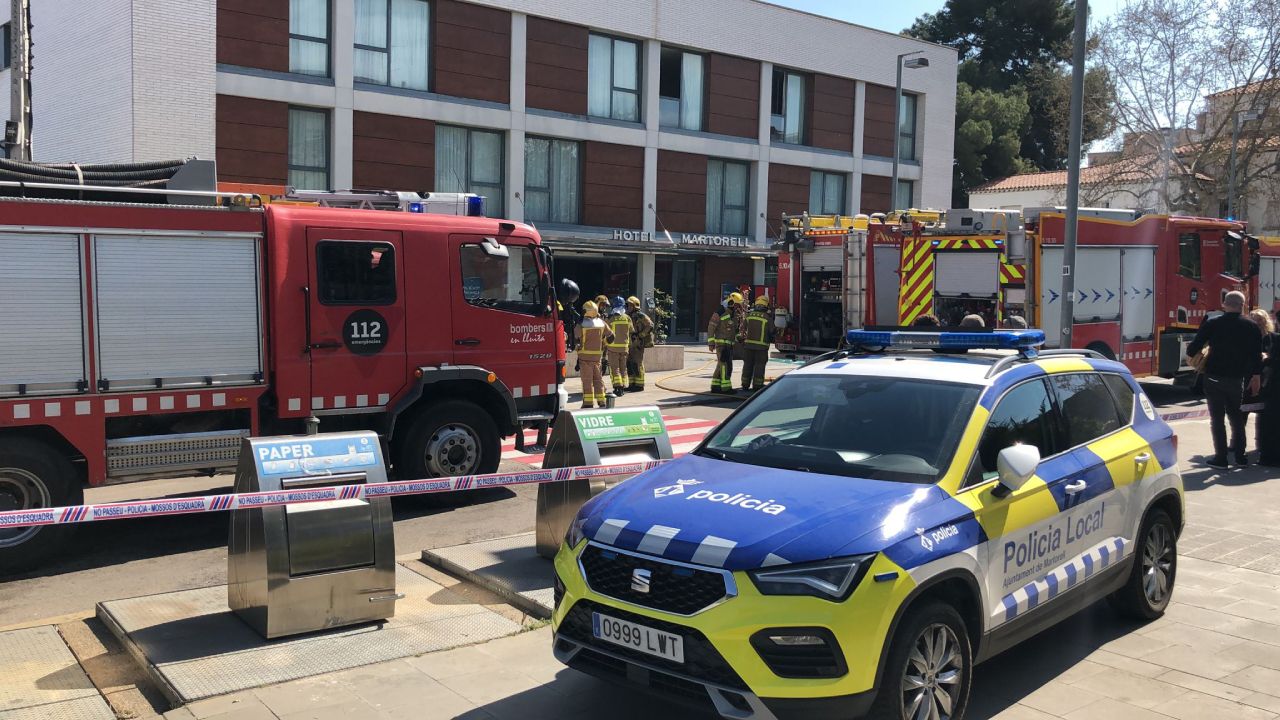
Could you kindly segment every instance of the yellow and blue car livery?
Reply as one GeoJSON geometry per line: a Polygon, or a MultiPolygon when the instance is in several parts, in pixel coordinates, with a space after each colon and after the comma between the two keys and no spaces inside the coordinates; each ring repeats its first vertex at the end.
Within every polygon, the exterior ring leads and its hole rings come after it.
{"type": "MultiPolygon", "coordinates": [[[[886,707],[911,710],[881,695],[901,689],[886,678],[886,667],[915,610],[937,602],[954,609],[961,622],[970,665],[992,656],[1101,598],[1150,589],[1147,617],[1162,612],[1172,585],[1184,509],[1174,434],[1123,365],[1086,351],[1035,351],[1027,345],[1044,339],[1039,330],[969,335],[954,342],[958,347],[1016,347],[1017,354],[927,352],[918,347],[942,349],[957,333],[854,333],[850,345],[888,347],[886,352],[841,353],[792,371],[740,408],[692,454],[644,473],[590,500],[579,512],[555,561],[554,653],[569,666],[736,718],[847,717],[886,707]],[[745,437],[764,432],[748,418],[768,416],[771,395],[804,397],[804,383],[853,383],[862,395],[895,382],[930,382],[927,398],[968,398],[954,409],[953,450],[930,482],[905,482],[893,473],[825,474],[796,461],[791,468],[716,451],[718,436],[737,427],[745,437]],[[1145,563],[1135,549],[1155,517],[1165,524],[1172,561],[1145,563]],[[1004,445],[1036,447],[1034,468],[1011,480],[1001,450],[1004,445]]],[[[953,421],[943,413],[912,416],[912,399],[876,410],[884,419],[859,417],[856,405],[837,404],[850,420],[842,436],[874,437],[884,444],[909,448],[913,435],[953,421]]],[[[966,676],[963,694],[953,693],[942,716],[962,717],[968,689],[966,676]]],[[[883,461],[891,467],[921,465],[905,453],[883,461]]],[[[936,686],[944,674],[935,669],[920,676],[936,686]]],[[[867,453],[837,451],[858,463],[867,453]]]]}

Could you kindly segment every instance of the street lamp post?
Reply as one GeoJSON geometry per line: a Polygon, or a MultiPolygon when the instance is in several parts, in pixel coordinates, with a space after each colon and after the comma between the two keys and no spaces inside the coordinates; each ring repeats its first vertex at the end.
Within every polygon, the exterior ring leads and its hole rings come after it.
{"type": "Polygon", "coordinates": [[[1256,111],[1242,111],[1236,113],[1233,118],[1233,128],[1232,139],[1229,157],[1229,181],[1227,203],[1227,219],[1235,220],[1236,173],[1236,160],[1238,137],[1241,123],[1258,119],[1261,115],[1256,111]]]}
{"type": "Polygon", "coordinates": [[[929,59],[921,57],[904,61],[904,59],[925,52],[921,50],[898,55],[896,59],[896,77],[893,130],[894,134],[891,189],[891,206],[890,211],[898,210],[897,205],[899,168],[900,140],[900,117],[902,94],[902,71],[904,67],[910,69],[929,68],[929,59]]]}

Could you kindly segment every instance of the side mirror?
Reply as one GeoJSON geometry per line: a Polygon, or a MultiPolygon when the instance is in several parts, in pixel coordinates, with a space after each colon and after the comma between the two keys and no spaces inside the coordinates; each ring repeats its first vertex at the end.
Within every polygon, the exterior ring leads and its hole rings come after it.
{"type": "Polygon", "coordinates": [[[509,251],[507,247],[503,245],[494,237],[485,237],[480,244],[482,251],[489,257],[509,258],[509,251]]]}
{"type": "Polygon", "coordinates": [[[1015,444],[1001,450],[997,457],[997,468],[999,484],[993,492],[998,497],[1004,497],[1022,487],[1034,474],[1040,462],[1041,457],[1038,449],[1035,445],[1015,444]]]}

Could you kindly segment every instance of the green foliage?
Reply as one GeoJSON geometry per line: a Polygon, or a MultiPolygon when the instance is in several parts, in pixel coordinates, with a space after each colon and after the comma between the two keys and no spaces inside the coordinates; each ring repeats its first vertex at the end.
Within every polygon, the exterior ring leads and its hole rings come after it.
{"type": "MultiPolygon", "coordinates": [[[[959,56],[955,152],[956,160],[953,204],[966,205],[968,190],[982,183],[1016,173],[1064,168],[1069,145],[1070,65],[1074,4],[1065,0],[948,0],[943,10],[920,17],[905,34],[956,48],[959,56]]],[[[1086,73],[1086,101],[1083,139],[1086,144],[1110,135],[1114,129],[1111,79],[1105,69],[1095,68],[1086,73]]]]}
{"type": "Polygon", "coordinates": [[[655,288],[653,292],[654,304],[654,340],[656,344],[665,344],[669,335],[673,316],[673,300],[671,294],[659,289],[655,288]]]}

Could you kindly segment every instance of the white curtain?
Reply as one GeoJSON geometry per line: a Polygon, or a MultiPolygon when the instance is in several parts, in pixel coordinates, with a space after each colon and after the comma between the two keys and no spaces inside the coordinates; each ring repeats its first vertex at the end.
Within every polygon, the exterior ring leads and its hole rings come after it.
{"type": "Polygon", "coordinates": [[[706,231],[714,233],[723,232],[722,223],[722,213],[724,196],[725,164],[722,160],[709,160],[707,170],[706,219],[706,231]]]}
{"type": "Polygon", "coordinates": [[[823,206],[823,214],[844,214],[845,175],[829,173],[825,175],[823,206]]]}
{"type": "Polygon", "coordinates": [[[788,73],[786,77],[785,122],[785,142],[799,144],[803,142],[803,129],[804,80],[802,76],[788,73]]]}
{"type": "Polygon", "coordinates": [[[465,128],[437,125],[435,155],[435,190],[441,192],[467,192],[467,132],[465,128]]]}
{"type": "Polygon", "coordinates": [[[683,53],[680,110],[680,128],[697,131],[702,129],[703,67],[703,56],[691,53],[683,53]]]}
{"type": "Polygon", "coordinates": [[[733,235],[746,235],[746,219],[749,189],[749,179],[748,166],[741,163],[725,162],[724,167],[724,202],[725,206],[722,217],[722,233],[733,235]]]}
{"type": "Polygon", "coordinates": [[[424,0],[391,0],[391,33],[390,44],[391,58],[390,81],[391,86],[421,90],[428,90],[429,36],[429,4],[424,0]]]}
{"type": "Polygon", "coordinates": [[[474,130],[470,132],[471,153],[470,174],[468,191],[486,196],[486,211],[489,216],[500,217],[504,214],[503,193],[503,149],[504,137],[501,133],[474,130]]]}
{"type": "Polygon", "coordinates": [[[327,117],[323,112],[295,109],[290,109],[290,114],[288,162],[291,168],[289,175],[290,184],[300,189],[328,190],[327,141],[327,117]]]}
{"type": "Polygon", "coordinates": [[[550,220],[549,204],[550,200],[550,179],[549,175],[550,141],[543,138],[527,137],[525,145],[525,193],[524,198],[525,220],[531,222],[546,222],[550,220]]]}
{"type": "MultiPolygon", "coordinates": [[[[289,29],[292,34],[328,39],[328,0],[290,0],[289,29]]],[[[290,38],[290,72],[312,75],[324,76],[328,74],[329,43],[290,38]]]]}
{"type": "Polygon", "coordinates": [[[638,45],[633,42],[614,39],[613,44],[613,86],[616,88],[613,93],[611,118],[634,122],[639,121],[638,84],[638,45]]]}
{"type": "Polygon", "coordinates": [[[382,49],[374,50],[358,47],[354,49],[354,77],[355,81],[383,84],[387,84],[387,0],[355,0],[355,44],[382,49]]]}
{"type": "Polygon", "coordinates": [[[588,115],[600,117],[610,117],[612,81],[612,39],[603,36],[591,35],[589,39],[588,78],[588,115]]]}
{"type": "Polygon", "coordinates": [[[579,143],[571,141],[557,140],[551,143],[552,172],[551,203],[551,218],[553,222],[565,224],[578,224],[579,192],[579,143]]]}

